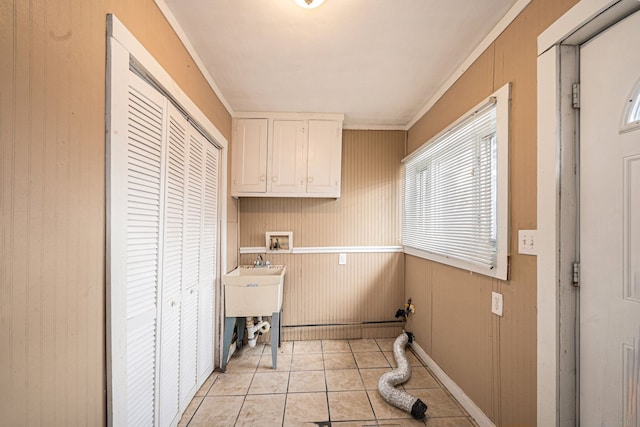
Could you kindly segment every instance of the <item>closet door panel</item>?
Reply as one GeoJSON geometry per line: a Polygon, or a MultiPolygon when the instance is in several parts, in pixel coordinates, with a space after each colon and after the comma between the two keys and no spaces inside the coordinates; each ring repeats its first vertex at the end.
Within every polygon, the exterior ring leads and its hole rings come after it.
{"type": "Polygon", "coordinates": [[[145,426],[154,424],[156,415],[155,370],[156,366],[156,345],[157,341],[155,313],[150,312],[127,321],[127,355],[126,362],[127,376],[126,380],[127,394],[127,423],[131,426],[145,426]]]}
{"type": "Polygon", "coordinates": [[[198,346],[197,351],[197,387],[201,386],[209,376],[213,370],[213,354],[214,350],[213,343],[213,307],[214,295],[213,286],[209,286],[199,290],[198,313],[198,324],[197,329],[198,333],[197,342],[198,346]]]}
{"type": "Polygon", "coordinates": [[[197,332],[198,302],[198,292],[197,287],[193,287],[183,294],[182,303],[182,319],[181,332],[180,355],[180,390],[181,412],[185,410],[196,391],[197,332]]]}
{"type": "Polygon", "coordinates": [[[180,304],[175,300],[163,304],[162,315],[160,362],[161,367],[159,375],[160,389],[159,393],[160,413],[160,426],[168,426],[177,424],[180,417],[180,398],[179,394],[180,378],[179,356],[180,330],[180,304]]]}
{"type": "Polygon", "coordinates": [[[187,172],[185,184],[186,196],[184,234],[183,278],[182,299],[182,319],[180,353],[180,392],[182,408],[185,408],[195,393],[197,384],[198,295],[200,278],[204,183],[204,176],[203,161],[207,142],[200,139],[194,129],[190,128],[188,135],[188,148],[186,158],[186,168],[187,172]]]}
{"type": "Polygon", "coordinates": [[[185,183],[185,156],[187,140],[188,124],[186,120],[170,103],[167,133],[167,148],[166,173],[164,245],[161,320],[161,350],[159,378],[160,386],[160,426],[175,424],[179,418],[180,408],[180,341],[182,272],[183,256],[183,243],[185,183]]]}
{"type": "Polygon", "coordinates": [[[202,218],[203,178],[203,143],[193,135],[193,132],[189,132],[189,140],[187,158],[187,176],[185,184],[186,194],[186,203],[184,233],[183,284],[183,292],[199,283],[202,218]]]}
{"type": "Polygon", "coordinates": [[[217,209],[218,189],[218,149],[211,144],[204,142],[206,148],[203,160],[204,176],[203,209],[203,215],[201,247],[199,304],[198,315],[198,386],[202,384],[213,370],[214,334],[214,290],[216,275],[216,268],[218,233],[218,213],[217,209]]]}
{"type": "Polygon", "coordinates": [[[163,298],[166,302],[179,296],[182,290],[183,276],[183,256],[184,234],[186,161],[185,160],[187,140],[188,123],[173,106],[170,106],[168,137],[166,187],[164,251],[163,298]]]}
{"type": "Polygon", "coordinates": [[[165,123],[167,103],[165,99],[137,76],[131,73],[128,96],[126,197],[126,245],[126,375],[127,425],[155,425],[157,413],[156,399],[157,395],[156,377],[158,336],[157,323],[159,285],[161,281],[160,261],[162,257],[161,246],[163,220],[161,207],[163,203],[163,131],[165,123]]]}

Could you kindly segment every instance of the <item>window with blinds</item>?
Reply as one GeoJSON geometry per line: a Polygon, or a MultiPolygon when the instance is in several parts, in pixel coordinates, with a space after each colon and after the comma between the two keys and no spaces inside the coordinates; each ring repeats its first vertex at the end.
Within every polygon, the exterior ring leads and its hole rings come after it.
{"type": "Polygon", "coordinates": [[[507,266],[508,223],[507,219],[508,147],[508,108],[509,88],[508,84],[457,121],[444,131],[421,147],[404,160],[405,176],[403,238],[403,245],[407,253],[506,280],[507,266]]]}

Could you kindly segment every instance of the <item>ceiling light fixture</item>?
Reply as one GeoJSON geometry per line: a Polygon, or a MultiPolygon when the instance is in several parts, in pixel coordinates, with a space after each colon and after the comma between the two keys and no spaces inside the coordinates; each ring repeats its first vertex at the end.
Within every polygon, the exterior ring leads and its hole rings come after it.
{"type": "Polygon", "coordinates": [[[325,0],[295,0],[296,4],[306,9],[310,9],[315,8],[321,5],[324,1],[325,0]]]}

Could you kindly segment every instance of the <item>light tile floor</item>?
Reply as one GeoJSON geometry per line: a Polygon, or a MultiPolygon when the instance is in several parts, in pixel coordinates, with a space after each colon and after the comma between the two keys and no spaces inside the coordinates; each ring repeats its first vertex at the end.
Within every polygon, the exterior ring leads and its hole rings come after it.
{"type": "MultiPolygon", "coordinates": [[[[378,393],[377,384],[381,375],[396,366],[392,350],[394,339],[328,340],[283,342],[278,355],[277,370],[272,369],[270,345],[259,344],[254,348],[244,347],[233,356],[228,365],[225,373],[214,372],[197,393],[180,421],[179,426],[279,426],[361,427],[366,426],[424,426],[425,422],[412,419],[411,415],[387,403],[378,393]]],[[[428,404],[426,425],[430,427],[478,427],[474,421],[412,352],[407,348],[406,355],[412,369],[412,378],[400,387],[428,404]]]]}

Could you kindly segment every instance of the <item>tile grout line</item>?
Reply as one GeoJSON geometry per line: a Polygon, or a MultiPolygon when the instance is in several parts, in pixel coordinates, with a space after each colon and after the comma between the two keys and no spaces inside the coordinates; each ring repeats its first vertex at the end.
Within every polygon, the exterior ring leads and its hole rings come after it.
{"type": "Polygon", "coordinates": [[[327,421],[329,426],[331,426],[331,413],[329,404],[328,393],[329,393],[327,380],[326,371],[326,366],[324,356],[324,346],[321,340],[321,346],[323,358],[324,373],[325,383],[325,398],[327,406],[327,421]]]}
{"type": "MultiPolygon", "coordinates": [[[[218,374],[211,384],[202,398],[202,399],[193,412],[187,421],[184,427],[188,427],[195,415],[207,396],[213,385],[216,382],[220,375],[218,374]]],[[[215,369],[214,372],[212,372],[210,376],[213,376],[215,372],[215,369]]],[[[178,420],[179,424],[180,420],[178,420]]]]}

